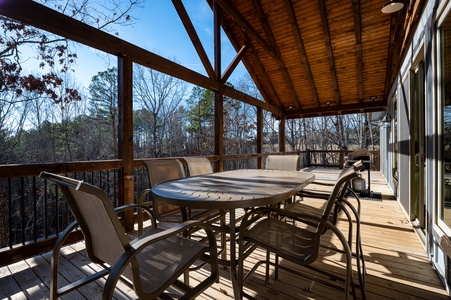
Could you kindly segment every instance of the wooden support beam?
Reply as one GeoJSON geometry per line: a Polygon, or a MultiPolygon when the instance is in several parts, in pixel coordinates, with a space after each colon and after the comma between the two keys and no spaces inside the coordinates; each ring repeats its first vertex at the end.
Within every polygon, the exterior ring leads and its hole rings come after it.
{"type": "Polygon", "coordinates": [[[312,93],[313,99],[317,107],[321,106],[320,105],[317,89],[314,82],[313,76],[307,56],[302,37],[297,20],[293,6],[292,2],[291,0],[287,0],[285,5],[287,10],[288,19],[289,18],[294,37],[296,41],[297,46],[306,75],[309,83],[310,89],[312,93]]]}
{"type": "Polygon", "coordinates": [[[172,0],[174,6],[188,34],[205,69],[208,75],[211,79],[215,79],[215,72],[206,53],[198,35],[181,0],[172,0]]]}
{"type": "Polygon", "coordinates": [[[360,4],[360,0],[353,0],[352,4],[353,8],[354,23],[354,27],[356,43],[357,70],[358,90],[358,96],[361,103],[364,99],[363,86],[363,65],[362,42],[362,32],[361,19],[360,4]]]}
{"type": "MultiPolygon", "coordinates": [[[[118,113],[119,117],[118,132],[118,158],[123,160],[123,168],[120,174],[119,186],[120,190],[119,195],[119,199],[123,201],[122,205],[134,203],[134,183],[133,160],[134,156],[133,151],[133,70],[133,63],[131,58],[126,56],[119,56],[118,61],[118,113]]],[[[134,218],[134,212],[131,210],[127,210],[124,214],[124,225],[127,230],[133,230],[134,218]]]]}
{"type": "MultiPolygon", "coordinates": [[[[222,91],[215,91],[215,153],[219,158],[216,164],[216,170],[220,172],[224,170],[224,162],[223,158],[224,154],[224,125],[223,100],[224,100],[222,91]]],[[[220,15],[220,7],[216,1],[213,5],[214,21],[214,65],[216,74],[216,78],[220,79],[221,73],[221,39],[220,24],[221,20],[220,15]]]]}
{"type": "Polygon", "coordinates": [[[215,0],[214,2],[219,4],[223,10],[229,14],[247,33],[250,36],[257,42],[259,43],[262,48],[273,56],[278,56],[272,46],[268,45],[267,41],[263,39],[263,38],[246,20],[231,4],[228,0],[215,0]]]}
{"type": "MultiPolygon", "coordinates": [[[[251,56],[256,64],[260,72],[258,73],[264,74],[262,79],[255,76],[253,76],[252,72],[249,74],[252,78],[254,82],[259,90],[262,96],[270,106],[276,105],[281,108],[282,106],[280,99],[272,83],[267,74],[268,74],[264,69],[263,65],[260,60],[256,59],[256,55],[249,37],[245,32],[242,32],[244,38],[247,42],[246,45],[250,45],[250,51],[247,51],[245,56],[241,59],[248,70],[251,70],[251,65],[246,58],[246,55],[251,56]],[[261,82],[265,80],[265,85],[261,82]]],[[[229,35],[228,37],[235,49],[240,49],[240,45],[237,40],[237,37],[233,35],[229,35]]],[[[227,23],[221,22],[222,26],[226,32],[232,32],[232,30],[227,23]]],[[[281,109],[279,109],[279,114],[283,113],[281,109]]]]}
{"type": "MultiPolygon", "coordinates": [[[[263,112],[262,108],[257,108],[256,115],[256,125],[257,129],[256,144],[256,150],[258,154],[262,154],[263,152],[263,112]]],[[[263,163],[262,158],[260,155],[257,160],[257,166],[258,170],[263,168],[263,163]]]]}
{"type": "Polygon", "coordinates": [[[236,67],[242,59],[249,48],[247,45],[243,45],[234,58],[231,63],[222,75],[221,78],[221,82],[224,83],[225,83],[236,68],[236,67]]]}
{"type": "Polygon", "coordinates": [[[261,1],[257,0],[253,0],[253,4],[259,17],[260,22],[263,27],[265,34],[271,42],[272,46],[275,50],[273,57],[276,61],[278,63],[279,69],[283,75],[284,81],[287,85],[291,98],[296,108],[301,109],[301,104],[293,84],[291,77],[288,72],[288,68],[283,58],[280,54],[279,48],[273,32],[267,21],[267,17],[261,4],[261,1]]]}
{"type": "Polygon", "coordinates": [[[339,105],[323,106],[320,108],[314,108],[304,109],[300,111],[298,110],[293,110],[285,112],[285,116],[287,119],[296,118],[302,118],[322,116],[338,115],[360,113],[366,112],[370,112],[385,111],[387,107],[387,102],[383,100],[381,101],[365,102],[359,105],[354,104],[339,105]]]}
{"type": "MultiPolygon", "coordinates": [[[[183,66],[116,37],[51,9],[34,1],[26,0],[2,0],[0,3],[0,14],[24,23],[58,35],[116,56],[121,55],[130,57],[136,63],[209,90],[215,91],[224,90],[224,84],[214,79],[205,76],[183,66]]],[[[273,106],[249,95],[242,98],[233,98],[245,102],[251,98],[253,104],[249,103],[248,104],[257,106],[264,105],[266,110],[280,115],[280,109],[273,106]]],[[[235,96],[242,97],[245,93],[234,93],[235,96]]],[[[230,89],[224,92],[224,96],[235,97],[227,94],[230,89]]]]}
{"type": "Polygon", "coordinates": [[[319,14],[320,14],[323,32],[325,45],[329,63],[329,67],[331,75],[336,105],[340,105],[341,102],[336,71],[333,53],[330,36],[327,16],[325,4],[324,0],[318,0],[319,14]]]}
{"type": "Polygon", "coordinates": [[[286,150],[285,144],[286,136],[286,123],[285,118],[281,118],[279,121],[279,152],[285,152],[286,150]]]}

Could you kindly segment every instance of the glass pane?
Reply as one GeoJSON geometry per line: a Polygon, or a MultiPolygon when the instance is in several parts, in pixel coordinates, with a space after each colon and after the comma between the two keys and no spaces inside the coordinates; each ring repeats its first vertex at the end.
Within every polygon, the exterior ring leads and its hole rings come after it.
{"type": "Polygon", "coordinates": [[[419,138],[420,130],[419,125],[420,120],[418,116],[420,112],[419,104],[419,77],[417,72],[412,73],[412,105],[412,114],[413,118],[411,118],[412,136],[411,138],[414,145],[413,153],[415,156],[415,162],[412,167],[414,168],[413,181],[414,179],[412,198],[413,196],[413,211],[415,219],[419,218],[420,192],[420,185],[419,178],[420,172],[418,164],[416,162],[416,155],[420,152],[419,145],[419,138]]]}
{"type": "Polygon", "coordinates": [[[443,163],[442,190],[443,200],[441,206],[441,211],[440,218],[449,226],[451,226],[451,16],[448,16],[442,26],[441,31],[441,57],[442,83],[441,87],[443,110],[443,143],[442,147],[444,155],[443,163]]]}
{"type": "Polygon", "coordinates": [[[397,101],[395,101],[393,105],[394,112],[393,113],[393,144],[393,174],[396,179],[398,179],[398,142],[397,133],[398,129],[397,110],[397,101]]]}

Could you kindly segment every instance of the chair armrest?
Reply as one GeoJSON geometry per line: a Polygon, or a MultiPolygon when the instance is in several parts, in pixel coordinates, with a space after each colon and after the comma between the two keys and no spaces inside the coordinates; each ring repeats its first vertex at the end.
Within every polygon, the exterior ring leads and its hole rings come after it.
{"type": "Polygon", "coordinates": [[[295,220],[302,223],[309,225],[305,220],[312,220],[319,223],[323,224],[333,232],[339,239],[343,246],[349,261],[351,260],[352,253],[348,242],[345,237],[337,227],[331,222],[327,219],[322,218],[317,216],[304,213],[297,213],[282,209],[270,207],[260,207],[252,210],[245,215],[241,225],[240,232],[240,237],[244,236],[246,228],[250,225],[255,222],[254,218],[249,219],[252,215],[259,214],[260,216],[264,216],[270,214],[275,214],[287,217],[295,220]]]}
{"type": "Polygon", "coordinates": [[[320,192],[314,191],[316,192],[311,191],[301,190],[296,195],[301,197],[305,197],[321,199],[327,200],[329,198],[330,194],[331,193],[324,192],[320,192]]]}
{"type": "Polygon", "coordinates": [[[145,189],[141,194],[138,199],[138,204],[143,204],[144,202],[145,197],[150,193],[151,193],[152,190],[150,189],[145,189]]]}
{"type": "Polygon", "coordinates": [[[147,206],[142,204],[129,204],[121,206],[115,208],[115,211],[118,213],[131,209],[135,209],[135,208],[146,211],[152,219],[152,221],[156,221],[153,211],[147,206]]]}
{"type": "Polygon", "coordinates": [[[193,227],[202,227],[207,234],[210,254],[209,258],[211,266],[211,272],[218,276],[218,262],[215,235],[209,226],[199,221],[187,221],[171,228],[145,237],[132,244],[118,260],[114,266],[112,266],[111,271],[104,286],[103,299],[112,299],[113,294],[116,284],[124,270],[135,256],[148,246],[152,244],[170,237],[178,235],[193,227]]]}
{"type": "Polygon", "coordinates": [[[313,181],[310,185],[315,185],[328,186],[333,187],[334,185],[334,183],[329,183],[317,181],[313,181]]]}
{"type": "Polygon", "coordinates": [[[115,208],[116,213],[120,213],[127,210],[136,208],[139,210],[138,213],[138,235],[141,235],[143,230],[143,220],[141,210],[145,211],[149,216],[152,222],[152,228],[157,228],[157,225],[156,218],[153,212],[148,206],[141,204],[127,204],[129,205],[125,205],[115,208]]]}

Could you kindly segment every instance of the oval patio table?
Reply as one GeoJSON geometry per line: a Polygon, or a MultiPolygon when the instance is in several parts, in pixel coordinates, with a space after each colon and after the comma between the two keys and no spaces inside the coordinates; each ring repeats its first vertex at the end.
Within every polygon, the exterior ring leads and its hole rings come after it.
{"type": "MultiPolygon", "coordinates": [[[[225,209],[229,211],[230,221],[230,232],[235,232],[235,209],[240,208],[247,208],[267,205],[284,201],[296,194],[316,178],[313,174],[294,171],[255,169],[246,169],[214,173],[168,181],[155,185],[152,189],[152,193],[156,200],[169,204],[188,208],[207,209],[225,209]]],[[[230,264],[231,278],[236,299],[240,298],[239,285],[236,274],[236,238],[234,234],[230,234],[230,264]]]]}

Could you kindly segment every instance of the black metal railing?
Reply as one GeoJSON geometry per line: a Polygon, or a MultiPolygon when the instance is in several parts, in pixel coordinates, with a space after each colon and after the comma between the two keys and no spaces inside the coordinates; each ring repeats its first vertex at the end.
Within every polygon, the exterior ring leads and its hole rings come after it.
{"type": "MultiPolygon", "coordinates": [[[[122,166],[122,160],[107,161],[28,165],[0,166],[0,266],[11,263],[27,257],[51,250],[58,235],[74,218],[62,194],[55,185],[39,178],[39,174],[42,170],[65,175],[90,183],[99,187],[108,194],[114,206],[124,205],[124,200],[119,197],[120,174],[122,166]]],[[[310,150],[297,153],[302,157],[301,161],[303,166],[318,167],[342,168],[347,151],[332,151],[310,150]]],[[[251,168],[257,168],[259,159],[264,160],[267,154],[248,154],[224,156],[224,170],[251,168]]],[[[142,165],[142,160],[134,160],[134,202],[139,196],[148,186],[147,174],[142,165]]],[[[379,151],[371,151],[372,169],[378,170],[379,156],[379,151]]],[[[219,159],[212,155],[210,159],[214,162],[219,159]]]]}

